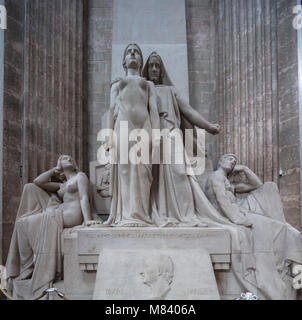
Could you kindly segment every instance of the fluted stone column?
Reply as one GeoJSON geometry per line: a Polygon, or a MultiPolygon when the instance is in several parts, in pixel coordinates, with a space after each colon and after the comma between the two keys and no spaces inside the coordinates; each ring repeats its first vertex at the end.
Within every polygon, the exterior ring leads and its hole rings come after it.
{"type": "Polygon", "coordinates": [[[293,17],[293,8],[297,0],[265,0],[218,0],[217,45],[216,63],[217,67],[216,77],[217,93],[216,110],[219,117],[219,122],[224,128],[218,139],[218,155],[231,151],[238,155],[240,162],[249,166],[264,181],[274,181],[279,184],[287,220],[297,228],[301,228],[300,183],[299,113],[298,96],[298,74],[297,33],[292,25],[293,17]],[[278,177],[281,169],[283,176],[278,177]]]}
{"type": "MultiPolygon", "coordinates": [[[[3,234],[3,230],[2,223],[3,219],[2,212],[3,198],[2,194],[3,186],[3,180],[2,182],[3,176],[3,143],[2,145],[3,137],[3,91],[4,69],[4,34],[5,30],[0,28],[0,142],[1,140],[0,146],[1,150],[0,151],[0,239],[2,240],[3,234]]],[[[2,241],[0,243],[0,266],[2,263],[2,241]]],[[[0,4],[1,6],[5,5],[5,1],[4,0],[0,0],[0,4]]]]}
{"type": "Polygon", "coordinates": [[[32,181],[38,175],[44,171],[56,165],[57,158],[61,154],[70,154],[77,162],[80,168],[83,168],[83,146],[84,142],[83,127],[83,24],[83,0],[7,0],[6,5],[8,13],[8,28],[5,34],[5,60],[3,150],[3,256],[5,260],[8,249],[22,190],[24,184],[32,181]]]}
{"type": "Polygon", "coordinates": [[[87,121],[88,126],[87,131],[87,166],[91,160],[96,162],[97,156],[97,151],[101,144],[97,139],[97,135],[101,127],[102,115],[109,109],[111,74],[112,52],[113,0],[87,0],[87,51],[87,71],[85,75],[86,79],[86,99],[85,106],[89,113],[87,121]]]}
{"type": "Polygon", "coordinates": [[[24,1],[12,0],[6,0],[5,5],[7,9],[7,29],[4,34],[5,47],[4,50],[4,88],[3,114],[3,138],[1,142],[3,146],[2,205],[1,209],[2,213],[2,255],[4,264],[11,236],[22,190],[22,180],[20,176],[20,170],[22,163],[21,152],[22,130],[23,89],[23,85],[24,67],[23,62],[24,46],[24,22],[25,18],[24,5],[24,1]]]}
{"type": "MultiPolygon", "coordinates": [[[[218,117],[215,109],[216,93],[216,80],[215,76],[216,72],[215,58],[216,46],[216,30],[215,26],[218,0],[186,0],[186,14],[187,36],[188,60],[189,83],[190,103],[204,118],[216,124],[218,117]]],[[[217,162],[217,149],[216,145],[217,137],[210,134],[206,133],[206,147],[210,159],[215,163],[217,162]]]]}

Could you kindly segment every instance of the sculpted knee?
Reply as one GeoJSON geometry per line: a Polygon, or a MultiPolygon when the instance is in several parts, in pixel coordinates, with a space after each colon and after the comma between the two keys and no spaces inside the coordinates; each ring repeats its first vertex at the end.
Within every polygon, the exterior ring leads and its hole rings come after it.
{"type": "Polygon", "coordinates": [[[24,217],[21,217],[17,219],[15,223],[15,229],[16,227],[18,231],[21,227],[22,229],[22,227],[24,223],[25,219],[24,217]]]}
{"type": "Polygon", "coordinates": [[[29,184],[25,184],[23,190],[23,191],[27,191],[31,190],[35,188],[37,188],[37,186],[33,183],[27,183],[29,184]]]}
{"type": "Polygon", "coordinates": [[[263,188],[266,190],[270,191],[274,191],[279,193],[279,189],[276,183],[274,182],[265,182],[262,187],[263,188]]]}

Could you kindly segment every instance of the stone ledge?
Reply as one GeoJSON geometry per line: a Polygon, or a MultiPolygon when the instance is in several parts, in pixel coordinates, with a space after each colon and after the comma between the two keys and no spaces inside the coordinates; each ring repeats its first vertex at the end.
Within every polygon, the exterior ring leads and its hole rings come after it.
{"type": "Polygon", "coordinates": [[[97,271],[98,261],[100,252],[105,249],[194,249],[204,249],[209,253],[213,264],[214,270],[229,270],[231,261],[231,237],[227,230],[216,228],[101,228],[94,227],[90,228],[81,228],[76,233],[70,234],[64,236],[65,248],[65,254],[68,254],[70,246],[68,241],[77,241],[76,252],[81,271],[97,271]]]}

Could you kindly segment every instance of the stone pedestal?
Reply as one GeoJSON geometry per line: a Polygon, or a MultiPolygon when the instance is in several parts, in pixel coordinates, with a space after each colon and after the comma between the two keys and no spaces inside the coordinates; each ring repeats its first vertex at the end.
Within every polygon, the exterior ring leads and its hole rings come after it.
{"type": "Polygon", "coordinates": [[[200,300],[219,300],[220,297],[209,253],[204,250],[194,249],[186,250],[182,249],[156,250],[123,250],[114,249],[110,250],[102,250],[100,254],[96,281],[93,298],[95,300],[200,300]]]}
{"type": "Polygon", "coordinates": [[[66,295],[73,299],[92,299],[98,267],[99,259],[102,259],[102,251],[107,250],[116,251],[117,256],[120,250],[141,250],[145,251],[152,250],[172,250],[179,251],[180,257],[182,252],[188,250],[198,250],[207,253],[213,266],[215,273],[220,271],[228,273],[230,269],[231,255],[231,241],[229,232],[223,229],[215,228],[126,228],[96,228],[81,228],[74,232],[64,234],[64,287],[66,295]]]}

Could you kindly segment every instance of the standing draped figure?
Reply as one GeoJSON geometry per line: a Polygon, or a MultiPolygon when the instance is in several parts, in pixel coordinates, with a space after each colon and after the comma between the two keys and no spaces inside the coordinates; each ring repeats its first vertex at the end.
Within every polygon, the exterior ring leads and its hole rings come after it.
{"type": "Polygon", "coordinates": [[[210,123],[204,119],[201,115],[188,104],[173,85],[166,71],[166,69],[160,56],[156,52],[152,52],[147,60],[142,74],[145,78],[154,82],[157,99],[157,105],[160,118],[160,128],[165,136],[163,138],[171,144],[171,160],[169,164],[165,164],[161,158],[161,163],[153,168],[153,173],[154,179],[152,191],[152,213],[153,219],[157,225],[162,226],[168,225],[187,226],[206,226],[201,216],[206,212],[211,213],[215,215],[215,211],[204,194],[193,175],[189,173],[186,163],[188,159],[186,156],[186,148],[182,146],[184,151],[181,155],[182,159],[182,165],[176,160],[174,150],[176,150],[179,144],[183,144],[183,133],[181,129],[187,128],[193,130],[194,126],[207,130],[210,134],[215,134],[219,133],[220,129],[219,125],[210,123]],[[180,139],[173,133],[180,133],[180,139]]]}

